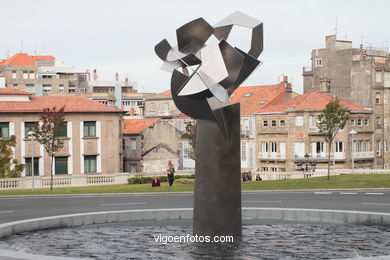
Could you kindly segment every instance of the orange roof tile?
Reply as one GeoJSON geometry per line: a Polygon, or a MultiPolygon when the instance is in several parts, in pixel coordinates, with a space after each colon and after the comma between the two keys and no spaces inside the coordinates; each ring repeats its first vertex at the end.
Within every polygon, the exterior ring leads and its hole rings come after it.
{"type": "Polygon", "coordinates": [[[168,95],[166,96],[171,95],[171,90],[166,90],[166,91],[159,93],[162,95],[168,95]]]}
{"type": "Polygon", "coordinates": [[[284,83],[280,83],[275,85],[253,86],[247,87],[240,87],[235,90],[231,99],[231,104],[240,102],[241,106],[241,115],[249,115],[260,111],[264,107],[271,103],[281,102],[284,101],[285,95],[285,87],[284,83]]]}
{"type": "Polygon", "coordinates": [[[147,128],[152,125],[156,123],[161,118],[144,118],[142,119],[125,119],[124,122],[124,128],[122,129],[122,133],[125,134],[135,134],[140,133],[147,128]]]}
{"type": "Polygon", "coordinates": [[[23,90],[11,88],[0,88],[0,95],[32,95],[28,92],[23,90]]]}
{"type": "Polygon", "coordinates": [[[65,105],[65,112],[123,112],[123,109],[111,108],[107,107],[107,106],[96,101],[86,99],[86,98],[74,96],[31,96],[29,101],[0,101],[0,113],[25,112],[42,112],[44,108],[50,108],[55,107],[59,108],[65,105]]]}
{"type": "MultiPolygon", "coordinates": [[[[270,113],[286,113],[289,109],[296,110],[303,110],[320,111],[325,109],[326,105],[330,102],[335,100],[335,97],[328,94],[322,93],[316,91],[312,91],[302,95],[292,98],[283,102],[279,104],[264,107],[260,112],[265,114],[270,113]]],[[[370,110],[368,110],[358,105],[353,104],[347,101],[340,99],[340,104],[345,107],[352,111],[361,112],[366,112],[370,110]]]]}
{"type": "Polygon", "coordinates": [[[0,61],[0,66],[12,65],[15,66],[35,66],[36,64],[36,60],[44,59],[49,60],[56,59],[52,56],[31,56],[25,53],[17,53],[11,57],[2,61],[0,61]]]}

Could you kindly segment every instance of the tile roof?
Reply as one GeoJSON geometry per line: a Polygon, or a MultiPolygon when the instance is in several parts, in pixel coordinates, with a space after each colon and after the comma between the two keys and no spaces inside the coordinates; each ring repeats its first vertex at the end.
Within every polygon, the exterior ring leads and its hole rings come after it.
{"type": "Polygon", "coordinates": [[[52,56],[31,56],[25,53],[18,53],[7,59],[0,61],[0,66],[5,66],[9,65],[18,66],[35,66],[36,64],[36,60],[44,59],[45,60],[51,60],[56,59],[52,56]]]}
{"type": "Polygon", "coordinates": [[[171,95],[171,90],[169,90],[171,89],[167,90],[163,92],[159,93],[162,95],[167,95],[165,96],[171,95]]]}
{"type": "Polygon", "coordinates": [[[0,95],[32,95],[28,92],[23,90],[11,88],[0,88],[0,95]]]}
{"type": "Polygon", "coordinates": [[[105,105],[98,102],[81,97],[75,96],[31,96],[29,101],[0,101],[0,113],[25,112],[42,112],[44,108],[50,108],[55,107],[59,108],[65,105],[65,112],[123,112],[123,110],[115,108],[110,108],[105,105]]]}
{"type": "Polygon", "coordinates": [[[144,118],[142,119],[125,119],[124,122],[124,128],[122,129],[122,133],[125,134],[135,134],[140,133],[144,130],[150,126],[155,124],[161,118],[144,118]]]}
{"type": "Polygon", "coordinates": [[[240,87],[235,90],[231,98],[231,104],[240,102],[241,106],[241,115],[248,115],[259,112],[263,108],[271,104],[275,104],[284,101],[285,95],[285,87],[284,83],[280,83],[275,85],[251,86],[245,87],[240,87]]]}
{"type": "MultiPolygon", "coordinates": [[[[291,109],[294,110],[303,110],[320,111],[325,109],[326,105],[330,102],[335,100],[335,97],[328,94],[322,93],[316,91],[312,91],[296,97],[295,97],[278,104],[265,107],[259,112],[262,113],[274,113],[276,112],[281,113],[286,112],[291,109]]],[[[352,111],[361,112],[365,112],[370,111],[363,107],[356,105],[344,100],[340,99],[340,104],[345,107],[352,111]]]]}

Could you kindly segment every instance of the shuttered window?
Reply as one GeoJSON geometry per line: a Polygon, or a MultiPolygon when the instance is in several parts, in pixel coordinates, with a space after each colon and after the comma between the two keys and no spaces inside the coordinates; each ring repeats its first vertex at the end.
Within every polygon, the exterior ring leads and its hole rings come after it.
{"type": "Polygon", "coordinates": [[[55,174],[68,174],[68,157],[55,157],[55,174]]]}

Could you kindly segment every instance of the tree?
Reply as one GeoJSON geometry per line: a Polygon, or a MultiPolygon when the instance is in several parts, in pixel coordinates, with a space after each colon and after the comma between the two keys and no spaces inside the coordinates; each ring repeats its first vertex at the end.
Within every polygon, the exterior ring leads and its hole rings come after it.
{"type": "Polygon", "coordinates": [[[317,125],[319,129],[320,134],[324,135],[324,139],[328,144],[329,149],[328,150],[328,181],[330,178],[330,155],[333,141],[339,130],[342,130],[345,126],[349,118],[349,110],[339,104],[339,100],[337,99],[328,103],[322,114],[320,114],[319,118],[317,125]]]}
{"type": "Polygon", "coordinates": [[[196,120],[195,122],[191,122],[191,121],[186,123],[185,132],[182,133],[181,138],[184,139],[189,140],[190,147],[186,149],[188,149],[188,155],[191,159],[195,160],[195,140],[196,124],[196,120]]]}
{"type": "Polygon", "coordinates": [[[4,139],[0,138],[0,178],[13,178],[20,177],[21,174],[23,170],[24,166],[23,164],[18,164],[18,161],[15,159],[13,159],[13,152],[11,147],[15,147],[16,145],[16,138],[13,134],[10,138],[4,139]]]}
{"type": "Polygon", "coordinates": [[[65,107],[64,105],[63,107],[57,110],[56,107],[51,108],[45,108],[39,119],[41,121],[34,125],[33,131],[35,139],[41,144],[42,144],[47,152],[51,159],[51,163],[50,170],[51,176],[50,189],[53,190],[53,163],[56,153],[63,147],[64,143],[62,139],[56,138],[60,135],[61,129],[65,122],[65,115],[64,111],[65,107]]]}

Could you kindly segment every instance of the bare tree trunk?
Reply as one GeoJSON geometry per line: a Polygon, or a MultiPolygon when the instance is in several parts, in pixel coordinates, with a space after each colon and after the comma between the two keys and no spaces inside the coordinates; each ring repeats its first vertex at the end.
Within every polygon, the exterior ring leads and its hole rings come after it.
{"type": "Polygon", "coordinates": [[[328,170],[327,179],[330,180],[330,158],[331,152],[332,142],[329,142],[328,157],[328,170]]]}

